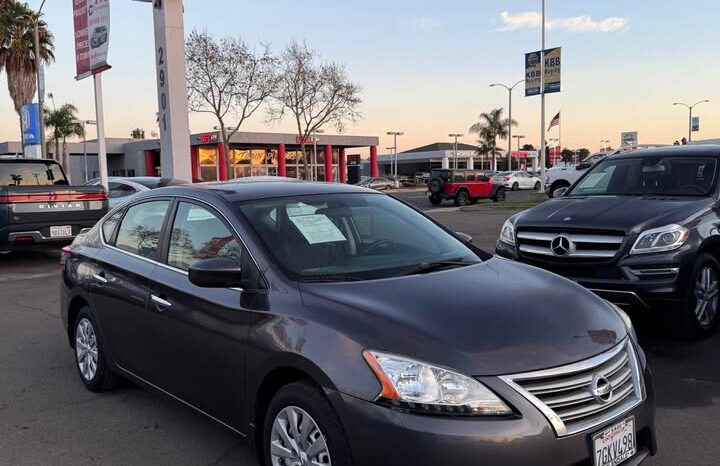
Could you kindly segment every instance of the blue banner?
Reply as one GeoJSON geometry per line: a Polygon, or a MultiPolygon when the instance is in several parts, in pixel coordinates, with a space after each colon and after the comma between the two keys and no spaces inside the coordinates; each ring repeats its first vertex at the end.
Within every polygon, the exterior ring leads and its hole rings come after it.
{"type": "Polygon", "coordinates": [[[40,144],[39,112],[38,114],[39,106],[37,103],[31,103],[22,106],[21,111],[22,133],[22,140],[24,145],[36,145],[40,144]]]}

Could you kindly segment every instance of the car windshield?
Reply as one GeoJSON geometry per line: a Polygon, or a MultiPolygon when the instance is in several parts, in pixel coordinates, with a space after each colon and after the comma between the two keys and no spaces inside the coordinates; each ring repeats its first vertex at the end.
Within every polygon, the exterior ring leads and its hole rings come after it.
{"type": "Polygon", "coordinates": [[[59,164],[52,162],[39,161],[35,162],[12,162],[2,161],[0,164],[0,186],[36,186],[59,185],[68,185],[67,180],[59,164]]]}
{"type": "Polygon", "coordinates": [[[715,185],[717,160],[713,157],[692,157],[688,156],[658,157],[644,156],[606,159],[594,166],[565,196],[609,195],[652,195],[675,196],[708,196],[715,185]]]}
{"type": "Polygon", "coordinates": [[[478,255],[462,242],[421,214],[389,196],[374,194],[346,193],[347,194],[315,195],[267,199],[238,203],[237,208],[252,227],[269,254],[293,279],[304,281],[344,281],[376,279],[407,274],[439,261],[451,261],[455,264],[480,262],[478,255]]]}

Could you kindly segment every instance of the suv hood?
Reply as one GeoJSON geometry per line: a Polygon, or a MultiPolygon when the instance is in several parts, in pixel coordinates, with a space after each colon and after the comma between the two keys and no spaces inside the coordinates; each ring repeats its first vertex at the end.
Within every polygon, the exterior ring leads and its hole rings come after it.
{"type": "Polygon", "coordinates": [[[330,283],[300,283],[300,289],[305,305],[321,313],[325,322],[333,322],[334,329],[350,335],[363,346],[414,358],[454,369],[473,376],[498,375],[537,370],[566,364],[594,356],[619,343],[627,334],[623,323],[615,311],[602,299],[569,280],[530,266],[496,258],[480,264],[426,274],[360,282],[330,283]]]}
{"type": "Polygon", "coordinates": [[[525,226],[559,228],[567,228],[570,224],[573,228],[588,229],[618,230],[630,235],[649,228],[674,223],[684,224],[688,219],[713,207],[714,199],[707,197],[618,196],[587,196],[585,197],[564,197],[552,199],[519,214],[514,221],[515,225],[521,227],[525,226]]]}

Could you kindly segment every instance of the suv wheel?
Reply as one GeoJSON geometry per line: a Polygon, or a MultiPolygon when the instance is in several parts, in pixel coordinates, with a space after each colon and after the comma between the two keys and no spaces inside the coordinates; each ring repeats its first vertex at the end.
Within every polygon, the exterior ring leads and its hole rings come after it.
{"type": "Polygon", "coordinates": [[[505,189],[503,188],[499,188],[496,193],[494,197],[492,198],[493,202],[501,202],[505,201],[505,189]]]}
{"type": "Polygon", "coordinates": [[[79,311],[74,327],[74,340],[76,365],[81,379],[87,389],[97,392],[114,388],[120,380],[109,368],[105,358],[103,343],[97,329],[95,321],[87,307],[79,311]]]}
{"type": "Polygon", "coordinates": [[[516,182],[512,184],[512,188],[510,188],[514,191],[520,190],[519,189],[519,184],[516,182]]]}
{"type": "Polygon", "coordinates": [[[455,206],[464,206],[468,204],[470,200],[468,193],[464,190],[460,190],[456,195],[454,199],[454,202],[455,206]]]}
{"type": "Polygon", "coordinates": [[[715,329],[718,323],[718,319],[720,300],[720,265],[714,257],[708,254],[702,254],[698,260],[691,276],[692,284],[687,303],[681,317],[683,322],[682,328],[688,336],[703,337],[709,336],[715,329]]]}
{"type": "Polygon", "coordinates": [[[438,195],[434,195],[434,194],[430,196],[429,197],[429,202],[433,205],[440,205],[442,201],[442,197],[438,195]]]}
{"type": "Polygon", "coordinates": [[[304,466],[317,465],[349,466],[352,464],[350,452],[339,418],[327,399],[321,391],[307,382],[295,382],[280,389],[271,402],[265,419],[263,443],[265,464],[274,466],[283,465],[300,465],[304,466]]]}
{"type": "Polygon", "coordinates": [[[541,187],[541,185],[540,181],[539,181],[535,183],[534,188],[535,191],[539,191],[541,187]]]}

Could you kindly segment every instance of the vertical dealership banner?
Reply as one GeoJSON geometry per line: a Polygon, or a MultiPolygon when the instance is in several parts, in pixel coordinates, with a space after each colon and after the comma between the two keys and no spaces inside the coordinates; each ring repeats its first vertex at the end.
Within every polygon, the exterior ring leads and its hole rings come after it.
{"type": "Polygon", "coordinates": [[[23,145],[36,145],[40,144],[39,117],[39,111],[38,113],[39,105],[36,103],[31,103],[22,106],[21,111],[22,135],[22,139],[23,145]]]}
{"type": "MultiPolygon", "coordinates": [[[[550,93],[560,92],[561,86],[561,47],[547,49],[544,52],[545,68],[544,93],[550,93]]],[[[525,83],[525,96],[539,95],[541,83],[541,51],[525,53],[525,72],[526,76],[525,83]]]]}
{"type": "Polygon", "coordinates": [[[110,18],[109,0],[73,0],[74,29],[76,58],[76,79],[78,80],[111,68],[107,63],[107,59],[109,38],[110,18]]]}
{"type": "Polygon", "coordinates": [[[700,117],[696,116],[693,116],[691,120],[691,130],[692,132],[696,132],[700,130],[700,117]]]}

